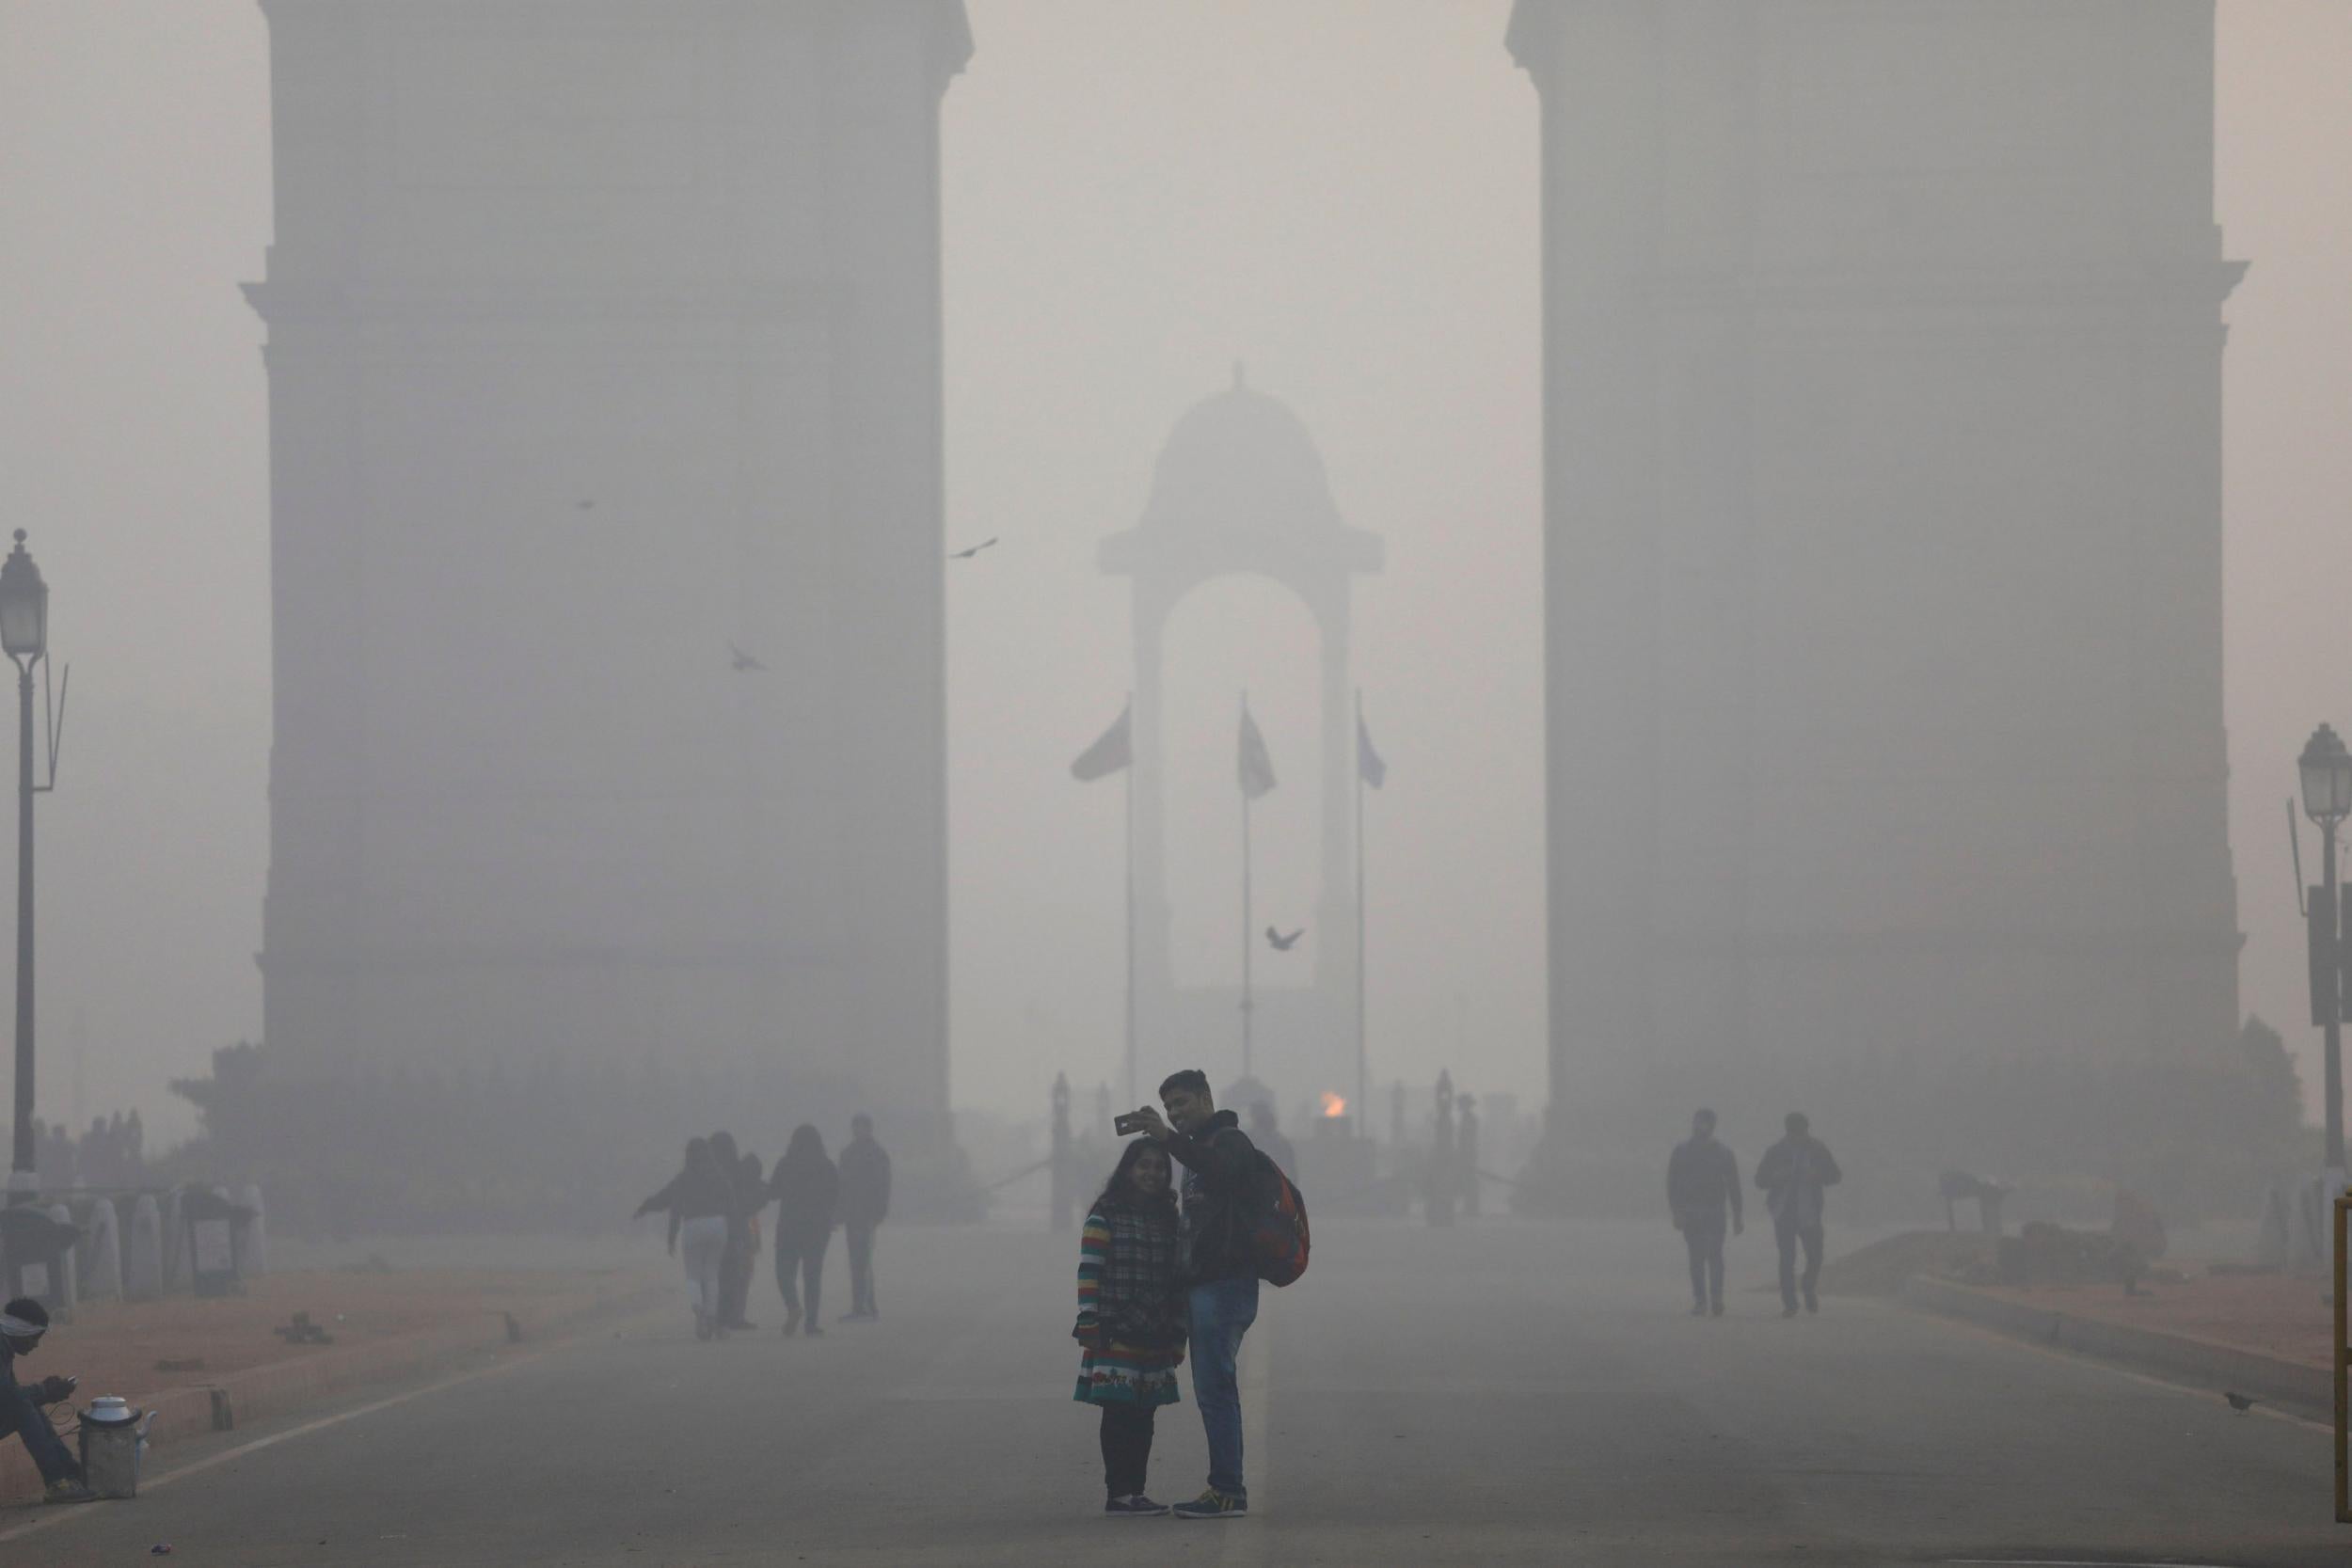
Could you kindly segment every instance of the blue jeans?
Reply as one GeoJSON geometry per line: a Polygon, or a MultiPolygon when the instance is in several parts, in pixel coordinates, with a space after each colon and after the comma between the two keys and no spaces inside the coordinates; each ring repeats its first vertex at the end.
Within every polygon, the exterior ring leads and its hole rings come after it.
{"type": "Polygon", "coordinates": [[[80,1465],[60,1439],[48,1418],[36,1406],[28,1391],[9,1377],[0,1380],[0,1439],[12,1432],[21,1435],[44,1483],[64,1479],[80,1479],[80,1465]]]}
{"type": "Polygon", "coordinates": [[[1254,1275],[1210,1281],[1192,1287],[1189,1293],[1192,1382],[1195,1398],[1203,1424],[1209,1455],[1208,1486],[1226,1496],[1246,1500],[1242,1419],[1237,1380],[1237,1362],[1243,1338],[1257,1314],[1260,1282],[1254,1275]]]}

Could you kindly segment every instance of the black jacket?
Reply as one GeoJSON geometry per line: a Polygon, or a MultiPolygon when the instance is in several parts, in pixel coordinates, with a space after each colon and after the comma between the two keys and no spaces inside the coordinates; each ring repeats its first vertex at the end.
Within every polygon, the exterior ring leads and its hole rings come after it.
{"type": "Polygon", "coordinates": [[[1240,1229],[1246,1207],[1257,1194],[1260,1178],[1259,1153],[1231,1111],[1217,1111],[1201,1133],[1173,1133],[1165,1144],[1172,1159],[1185,1169],[1182,1184],[1183,1219],[1188,1252],[1189,1282],[1196,1284],[1252,1275],[1257,1271],[1240,1229]]]}
{"type": "Polygon", "coordinates": [[[776,1227],[778,1236],[810,1237],[827,1235],[837,1220],[840,1190],[837,1171],[832,1160],[820,1154],[797,1163],[788,1156],[780,1159],[773,1172],[769,1191],[779,1201],[776,1227]]]}
{"type": "Polygon", "coordinates": [[[887,1214],[891,1190],[891,1165],[889,1157],[876,1140],[852,1138],[844,1148],[837,1162],[840,1183],[839,1213],[844,1224],[871,1226],[880,1223],[887,1214]]]}

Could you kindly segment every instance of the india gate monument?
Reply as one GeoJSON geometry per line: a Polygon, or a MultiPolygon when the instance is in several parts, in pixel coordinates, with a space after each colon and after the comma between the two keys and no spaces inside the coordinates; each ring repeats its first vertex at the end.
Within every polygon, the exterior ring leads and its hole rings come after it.
{"type": "MultiPolygon", "coordinates": [[[[2235,889],[2226,831],[2222,692],[2221,306],[2244,267],[2226,260],[2214,214],[2214,6],[2207,0],[2058,4],[1848,0],[1520,0],[1508,42],[1541,96],[1546,387],[1550,1033],[1554,1137],[1631,1101],[1674,1112],[1744,1090],[1752,1132],[1867,1083],[1875,1103],[1915,1102],[1941,1143],[1913,1158],[1988,1159],[2001,1130],[1968,1124],[1963,1092],[2015,1072],[2197,1071],[2237,1028],[2235,889]]],[[[2089,1118],[2118,1113],[2118,1094],[2090,1094],[2089,1118]]]]}
{"type": "Polygon", "coordinates": [[[277,234],[251,301],[266,322],[272,430],[275,727],[264,968],[266,1044],[284,1071],[335,1073],[357,1064],[643,1064],[724,1074],[786,1063],[802,1115],[873,1108],[909,1143],[944,1132],[947,1093],[938,105],[972,44],[954,0],[755,5],[267,0],[274,85],[277,234]]]}

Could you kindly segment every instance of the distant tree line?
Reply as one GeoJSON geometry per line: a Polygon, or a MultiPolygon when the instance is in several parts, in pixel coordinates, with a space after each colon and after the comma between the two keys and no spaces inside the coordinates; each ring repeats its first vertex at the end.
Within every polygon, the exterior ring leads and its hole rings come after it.
{"type": "Polygon", "coordinates": [[[273,1073],[265,1047],[243,1043],[214,1051],[210,1076],[174,1081],[172,1090],[199,1110],[200,1133],[166,1158],[175,1178],[263,1187],[273,1228],[302,1235],[613,1230],[644,1196],[675,1172],[686,1138],[726,1128],[745,1149],[773,1158],[800,1121],[815,1122],[834,1146],[847,1137],[851,1114],[871,1109],[898,1172],[899,1212],[914,1219],[975,1220],[985,1203],[953,1142],[894,1124],[887,1106],[864,1104],[850,1085],[781,1066],[732,1073],[555,1065],[525,1070],[392,1070],[324,1078],[273,1073]]]}

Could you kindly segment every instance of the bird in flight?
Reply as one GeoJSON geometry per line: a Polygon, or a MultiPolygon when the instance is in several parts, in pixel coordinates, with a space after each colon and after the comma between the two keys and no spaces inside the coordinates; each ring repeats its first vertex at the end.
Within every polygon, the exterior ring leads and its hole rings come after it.
{"type": "Polygon", "coordinates": [[[592,499],[581,499],[576,502],[576,508],[580,511],[587,511],[595,509],[596,501],[592,499]]]}
{"type": "Polygon", "coordinates": [[[730,641],[726,645],[730,657],[732,670],[737,673],[765,672],[768,668],[763,663],[730,641]]]}
{"type": "Polygon", "coordinates": [[[2233,1391],[2224,1391],[2224,1397],[2233,1410],[2242,1415],[2249,1411],[2259,1402],[2257,1399],[2233,1391]]]}
{"type": "Polygon", "coordinates": [[[955,560],[970,560],[999,543],[997,537],[992,536],[984,541],[959,551],[951,552],[948,559],[955,560]]]}
{"type": "Polygon", "coordinates": [[[1266,940],[1275,951],[1290,952],[1304,935],[1304,927],[1285,935],[1279,932],[1277,927],[1270,925],[1265,931],[1266,940]]]}

